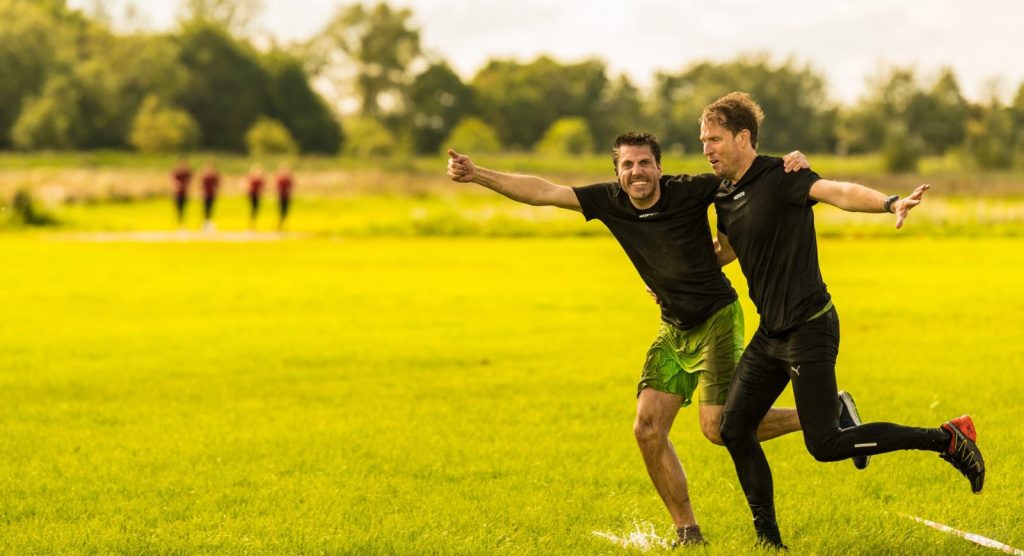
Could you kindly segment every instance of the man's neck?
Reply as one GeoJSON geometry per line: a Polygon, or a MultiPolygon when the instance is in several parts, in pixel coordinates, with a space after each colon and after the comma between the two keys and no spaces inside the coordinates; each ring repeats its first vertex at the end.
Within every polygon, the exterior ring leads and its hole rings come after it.
{"type": "Polygon", "coordinates": [[[640,210],[647,210],[654,206],[660,199],[661,192],[659,183],[656,187],[654,193],[648,201],[641,203],[631,197],[628,197],[630,202],[635,209],[640,210]]]}
{"type": "Polygon", "coordinates": [[[756,151],[751,150],[742,154],[739,168],[734,176],[727,178],[734,184],[738,183],[747,172],[749,170],[757,156],[756,151]]]}

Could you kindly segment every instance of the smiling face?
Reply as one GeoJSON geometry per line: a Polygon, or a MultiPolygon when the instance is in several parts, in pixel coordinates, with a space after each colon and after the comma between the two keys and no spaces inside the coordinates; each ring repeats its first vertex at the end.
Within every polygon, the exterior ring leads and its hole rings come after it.
{"type": "Polygon", "coordinates": [[[618,150],[618,160],[616,169],[619,185],[628,196],[635,207],[641,209],[651,208],[660,198],[660,186],[661,168],[656,159],[652,148],[648,145],[621,145],[618,150]]]}

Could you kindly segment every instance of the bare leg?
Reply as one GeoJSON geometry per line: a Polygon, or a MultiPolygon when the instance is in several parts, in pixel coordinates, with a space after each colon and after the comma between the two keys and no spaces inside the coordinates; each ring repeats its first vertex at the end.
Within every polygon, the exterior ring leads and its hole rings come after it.
{"type": "MultiPolygon", "coordinates": [[[[801,430],[801,425],[795,408],[771,408],[759,424],[756,432],[758,441],[763,441],[801,430]]],[[[699,416],[701,429],[706,438],[714,444],[723,445],[719,432],[723,405],[700,405],[699,416]]]]}
{"type": "Polygon", "coordinates": [[[696,524],[688,493],[686,478],[682,465],[668,437],[673,421],[681,406],[681,396],[645,388],[638,397],[637,414],[634,432],[651,480],[666,506],[677,528],[696,524]]]}

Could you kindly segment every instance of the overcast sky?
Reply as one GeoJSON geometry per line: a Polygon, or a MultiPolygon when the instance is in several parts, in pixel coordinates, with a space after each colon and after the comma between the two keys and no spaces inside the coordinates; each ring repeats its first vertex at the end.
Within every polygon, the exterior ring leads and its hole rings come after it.
{"type": "MultiPolygon", "coordinates": [[[[980,99],[995,79],[1003,96],[1011,96],[1024,80],[1024,3],[1018,0],[778,0],[774,2],[749,0],[620,0],[390,0],[389,5],[412,7],[426,51],[446,60],[467,80],[489,59],[499,57],[527,61],[545,52],[564,62],[598,57],[606,61],[612,74],[625,73],[642,88],[650,85],[657,70],[676,72],[697,60],[729,60],[742,52],[768,52],[776,61],[791,57],[810,64],[827,78],[833,99],[850,103],[865,91],[865,79],[886,65],[912,65],[928,76],[944,66],[953,67],[966,97],[980,99]]],[[[256,27],[286,42],[315,34],[345,2],[337,0],[264,0],[264,13],[256,27]]],[[[174,26],[180,0],[110,0],[115,18],[123,13],[126,4],[133,3],[149,29],[168,29],[174,26]]],[[[72,7],[86,7],[94,0],[67,0],[72,7]]]]}

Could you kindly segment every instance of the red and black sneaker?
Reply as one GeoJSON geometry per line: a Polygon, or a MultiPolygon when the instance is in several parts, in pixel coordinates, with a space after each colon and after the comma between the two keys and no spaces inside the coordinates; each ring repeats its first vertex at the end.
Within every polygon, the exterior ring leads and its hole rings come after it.
{"type": "Polygon", "coordinates": [[[950,446],[939,456],[950,463],[969,480],[973,493],[980,493],[984,485],[985,469],[985,464],[980,450],[976,445],[977,434],[971,416],[965,415],[942,424],[942,428],[951,434],[950,446]]]}

